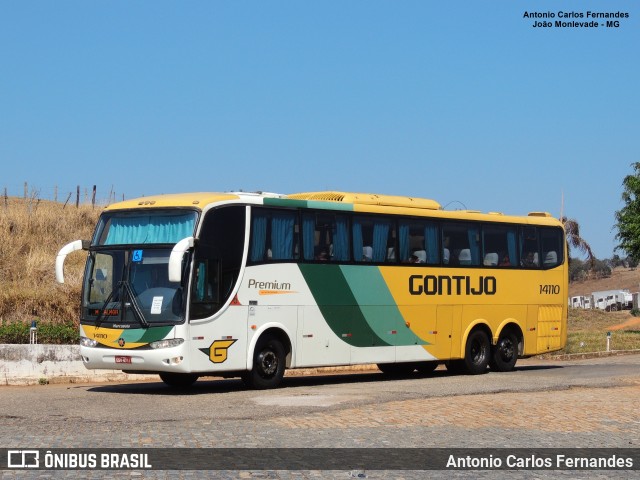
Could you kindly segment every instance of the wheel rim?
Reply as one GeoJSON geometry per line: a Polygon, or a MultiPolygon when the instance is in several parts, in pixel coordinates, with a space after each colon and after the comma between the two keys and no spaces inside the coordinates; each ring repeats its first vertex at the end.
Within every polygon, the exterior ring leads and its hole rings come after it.
{"type": "Polygon", "coordinates": [[[499,354],[503,361],[508,362],[512,360],[514,356],[515,350],[513,342],[509,338],[505,338],[500,341],[499,346],[499,354]]]}
{"type": "Polygon", "coordinates": [[[474,364],[479,365],[484,362],[487,357],[487,352],[486,345],[482,342],[478,341],[474,341],[471,347],[471,357],[474,364]]]}
{"type": "Polygon", "coordinates": [[[262,377],[266,378],[271,377],[277,372],[278,366],[278,360],[277,356],[274,351],[268,350],[263,350],[258,357],[258,361],[259,371],[262,377]]]}

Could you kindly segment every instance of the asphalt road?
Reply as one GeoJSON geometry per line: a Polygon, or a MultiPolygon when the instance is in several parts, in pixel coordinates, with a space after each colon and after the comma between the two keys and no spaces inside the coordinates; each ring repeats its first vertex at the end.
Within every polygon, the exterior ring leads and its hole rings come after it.
{"type": "MultiPolygon", "coordinates": [[[[287,377],[282,388],[266,391],[248,391],[239,380],[201,379],[187,391],[174,391],[160,382],[131,382],[115,384],[85,384],[0,387],[0,448],[308,448],[559,448],[640,448],[640,354],[574,361],[522,359],[513,372],[474,376],[450,375],[441,367],[429,376],[392,379],[376,372],[287,377]]],[[[214,476],[229,478],[345,478],[358,475],[373,478],[424,478],[426,472],[406,471],[313,471],[217,471],[214,476]]],[[[509,478],[628,478],[640,472],[588,471],[519,471],[509,473],[509,478]]],[[[141,475],[145,478],[202,478],[203,471],[149,471],[145,472],[115,472],[123,476],[141,475]]],[[[79,478],[109,476],[104,471],[66,472],[33,471],[28,475],[45,478],[60,474],[79,478]]],[[[430,472],[428,476],[446,478],[467,477],[469,471],[430,472]]],[[[475,471],[472,478],[496,478],[498,471],[475,471]]],[[[24,478],[24,472],[0,471],[0,478],[24,478]]]]}

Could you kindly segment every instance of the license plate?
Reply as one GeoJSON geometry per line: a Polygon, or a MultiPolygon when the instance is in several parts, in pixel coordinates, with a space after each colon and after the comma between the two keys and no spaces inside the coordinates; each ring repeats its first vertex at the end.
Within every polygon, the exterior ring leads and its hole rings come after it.
{"type": "Polygon", "coordinates": [[[126,364],[131,364],[132,362],[132,357],[130,356],[115,356],[115,363],[126,364]]]}

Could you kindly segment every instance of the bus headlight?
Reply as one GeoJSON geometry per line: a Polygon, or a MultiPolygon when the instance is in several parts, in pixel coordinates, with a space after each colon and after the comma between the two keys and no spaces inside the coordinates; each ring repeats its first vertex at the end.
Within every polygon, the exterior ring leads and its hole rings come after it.
{"type": "Polygon", "coordinates": [[[172,339],[167,339],[150,343],[149,346],[154,349],[158,349],[175,347],[178,346],[184,342],[185,341],[181,338],[176,338],[172,339]]]}
{"type": "Polygon", "coordinates": [[[96,340],[85,337],[80,337],[80,346],[93,348],[97,346],[99,344],[96,340]]]}

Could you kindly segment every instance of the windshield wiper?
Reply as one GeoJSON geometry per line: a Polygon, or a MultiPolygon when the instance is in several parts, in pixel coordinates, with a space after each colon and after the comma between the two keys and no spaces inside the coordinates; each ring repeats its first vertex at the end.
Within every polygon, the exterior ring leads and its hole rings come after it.
{"type": "MultiPolygon", "coordinates": [[[[112,291],[110,292],[102,306],[96,319],[96,326],[100,325],[104,316],[104,313],[112,299],[115,291],[119,291],[120,287],[123,287],[128,294],[134,315],[144,328],[148,328],[150,325],[146,319],[136,299],[135,295],[128,282],[124,281],[120,281],[112,291]]],[[[126,296],[122,295],[123,303],[126,296]]]]}
{"type": "Polygon", "coordinates": [[[107,308],[107,307],[111,301],[115,291],[120,288],[120,284],[118,284],[109,294],[106,299],[99,311],[98,316],[96,317],[95,324],[97,328],[101,323],[104,313],[107,308]]]}
{"type": "Polygon", "coordinates": [[[144,328],[148,328],[150,325],[146,319],[138,303],[135,295],[129,283],[125,281],[119,282],[124,285],[125,290],[129,296],[133,312],[134,312],[134,316],[138,318],[139,322],[144,328]]]}

